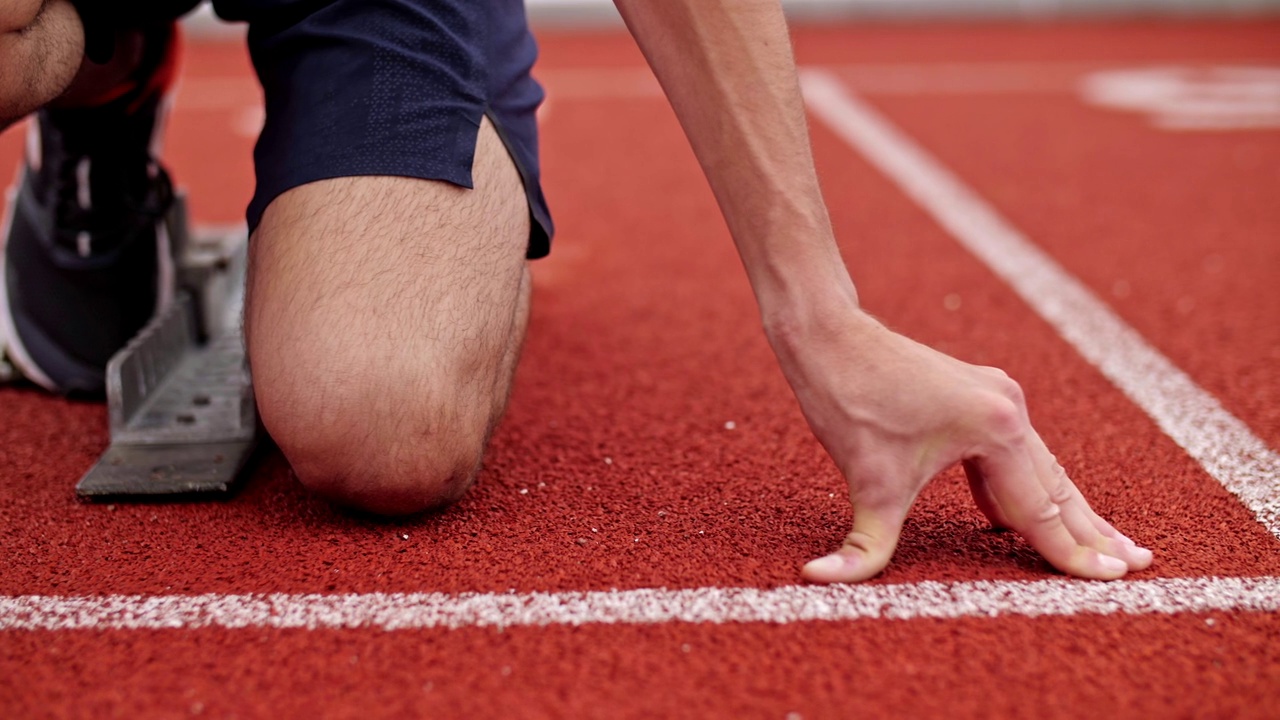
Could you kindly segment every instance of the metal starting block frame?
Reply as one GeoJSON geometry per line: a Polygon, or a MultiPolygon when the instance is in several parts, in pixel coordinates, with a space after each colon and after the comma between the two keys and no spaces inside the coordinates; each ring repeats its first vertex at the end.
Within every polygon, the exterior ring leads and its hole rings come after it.
{"type": "Polygon", "coordinates": [[[251,378],[246,362],[241,325],[248,237],[243,227],[189,234],[183,197],[177,197],[167,225],[177,256],[178,291],[174,302],[111,359],[105,371],[111,445],[76,486],[77,495],[89,498],[141,498],[180,495],[227,494],[242,473],[261,436],[251,378]]]}

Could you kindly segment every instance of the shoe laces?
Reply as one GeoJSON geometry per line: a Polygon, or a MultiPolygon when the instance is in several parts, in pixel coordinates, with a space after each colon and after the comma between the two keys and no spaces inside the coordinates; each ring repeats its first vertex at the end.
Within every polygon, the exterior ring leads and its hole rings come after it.
{"type": "Polygon", "coordinates": [[[126,244],[144,228],[150,228],[169,211],[174,193],[169,175],[147,150],[141,175],[137,168],[138,158],[128,156],[129,149],[111,129],[77,126],[85,124],[59,122],[54,126],[60,135],[58,152],[43,152],[44,170],[49,175],[59,240],[82,257],[113,250],[126,244]],[[109,184],[97,179],[96,188],[109,188],[107,197],[95,192],[94,173],[103,171],[119,173],[109,184]]]}

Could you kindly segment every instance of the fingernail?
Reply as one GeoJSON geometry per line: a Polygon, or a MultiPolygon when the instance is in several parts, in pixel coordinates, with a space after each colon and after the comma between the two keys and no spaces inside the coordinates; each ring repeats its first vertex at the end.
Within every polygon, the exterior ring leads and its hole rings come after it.
{"type": "Polygon", "coordinates": [[[1126,536],[1120,533],[1120,539],[1125,543],[1132,547],[1137,547],[1137,544],[1133,540],[1126,536]]]}
{"type": "Polygon", "coordinates": [[[807,570],[825,574],[835,573],[844,567],[845,563],[845,559],[841,556],[837,554],[832,554],[812,561],[808,563],[805,569],[807,570]]]}
{"type": "Polygon", "coordinates": [[[1107,555],[1100,555],[1100,564],[1102,568],[1108,572],[1125,572],[1129,569],[1126,562],[1118,558],[1107,555]]]}
{"type": "Polygon", "coordinates": [[[1130,551],[1135,558],[1137,560],[1142,563],[1150,562],[1153,558],[1153,554],[1151,550],[1142,547],[1134,546],[1130,551]]]}

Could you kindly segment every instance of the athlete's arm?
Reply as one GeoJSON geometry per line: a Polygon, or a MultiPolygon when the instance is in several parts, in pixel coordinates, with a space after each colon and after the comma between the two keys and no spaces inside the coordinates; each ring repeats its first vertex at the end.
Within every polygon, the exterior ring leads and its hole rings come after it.
{"type": "Polygon", "coordinates": [[[818,582],[860,581],[881,572],[894,552],[904,518],[919,491],[937,472],[963,461],[977,504],[995,524],[1017,530],[1059,570],[1082,577],[1115,578],[1150,565],[1151,553],[1136,546],[1095,514],[1031,426],[1019,387],[999,370],[968,365],[890,331],[860,309],[856,292],[838,251],[816,177],[789,38],[778,0],[615,0],[618,7],[667,94],[717,198],[753,287],[767,336],[811,426],[848,481],[855,525],[840,551],[805,565],[804,576],[818,582]]]}

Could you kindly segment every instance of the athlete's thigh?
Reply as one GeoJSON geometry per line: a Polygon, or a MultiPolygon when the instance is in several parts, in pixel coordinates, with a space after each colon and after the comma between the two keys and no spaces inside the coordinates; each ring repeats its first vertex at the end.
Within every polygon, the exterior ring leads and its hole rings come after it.
{"type": "Polygon", "coordinates": [[[256,190],[246,215],[251,230],[280,193],[309,182],[342,176],[381,175],[441,180],[463,187],[473,186],[473,156],[482,117],[491,120],[520,176],[531,220],[527,255],[536,258],[548,252],[552,226],[540,185],[536,110],[544,94],[531,75],[537,49],[526,23],[522,0],[216,0],[215,9],[225,18],[250,22],[249,45],[265,97],[266,120],[255,150],[256,190]]]}
{"type": "MultiPolygon", "coordinates": [[[[492,127],[486,122],[479,136],[472,190],[444,182],[389,176],[341,177],[304,184],[279,195],[268,207],[252,238],[246,329],[254,375],[261,394],[285,387],[286,407],[292,413],[298,393],[330,392],[333,407],[398,417],[409,398],[431,413],[446,404],[463,424],[490,424],[494,401],[505,396],[510,352],[522,341],[527,285],[523,280],[530,219],[520,177],[492,127]]],[[[323,402],[312,412],[329,412],[323,402]]]]}
{"type": "Polygon", "coordinates": [[[255,150],[257,186],[247,214],[252,233],[247,339],[265,422],[282,424],[281,413],[297,414],[299,398],[317,404],[303,413],[351,412],[380,424],[488,427],[509,380],[509,358],[523,335],[524,257],[544,253],[551,228],[537,180],[535,113],[542,92],[531,79],[532,43],[508,42],[529,35],[522,16],[494,13],[510,0],[219,0],[219,13],[250,22],[250,50],[265,93],[266,121],[255,150]]]}

